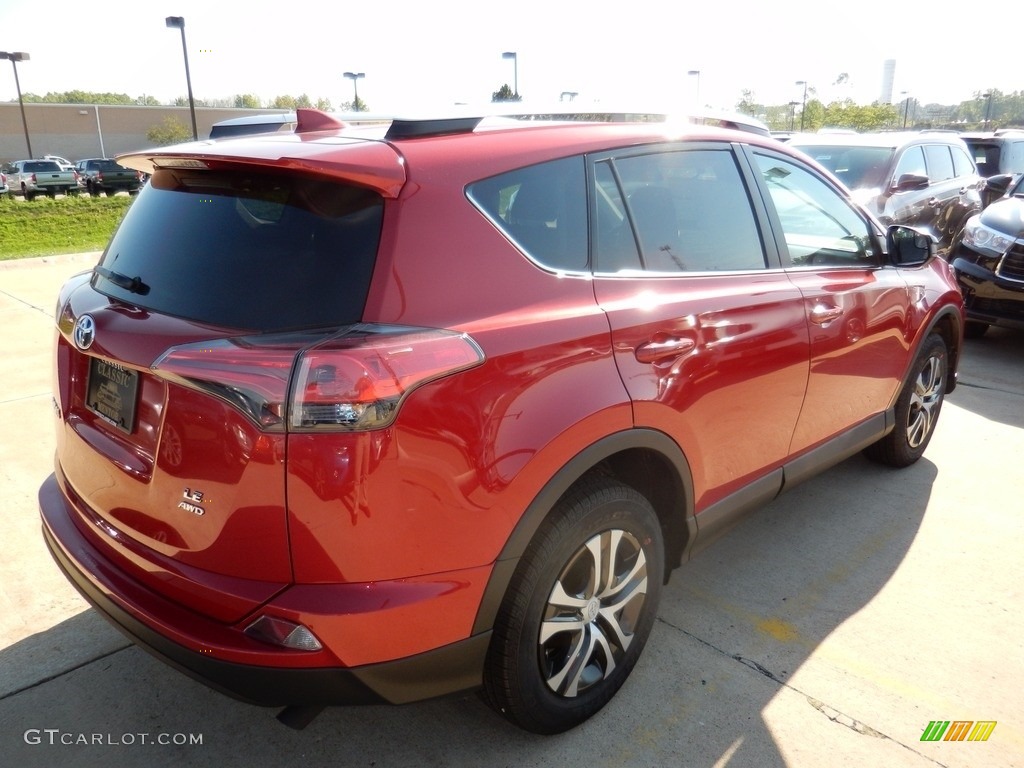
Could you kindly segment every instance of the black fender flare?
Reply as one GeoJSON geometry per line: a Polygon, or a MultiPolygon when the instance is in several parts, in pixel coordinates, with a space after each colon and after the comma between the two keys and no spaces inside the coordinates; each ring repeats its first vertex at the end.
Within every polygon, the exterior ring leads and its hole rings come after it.
{"type": "MultiPolygon", "coordinates": [[[[679,514],[679,523],[689,532],[686,541],[693,542],[696,532],[693,481],[689,463],[678,444],[663,432],[648,428],[636,428],[606,436],[581,451],[562,467],[544,486],[523,513],[495,562],[487,585],[484,591],[472,631],[473,635],[492,630],[494,621],[520,560],[531,540],[557,503],[576,482],[604,461],[615,455],[626,451],[641,450],[656,453],[673,467],[678,476],[683,498],[679,514]]],[[[679,564],[683,546],[676,551],[669,550],[666,560],[666,573],[679,564]]]]}

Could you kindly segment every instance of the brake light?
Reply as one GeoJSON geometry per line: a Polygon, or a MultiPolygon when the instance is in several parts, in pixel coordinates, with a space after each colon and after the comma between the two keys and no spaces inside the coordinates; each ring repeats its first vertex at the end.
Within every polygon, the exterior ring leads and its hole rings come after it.
{"type": "Polygon", "coordinates": [[[297,369],[289,410],[289,429],[293,431],[328,430],[360,430],[384,427],[393,421],[403,397],[418,386],[446,375],[470,368],[484,361],[483,353],[469,335],[437,330],[385,333],[367,331],[363,333],[333,338],[303,353],[297,369]]]}
{"type": "Polygon", "coordinates": [[[304,333],[245,337],[180,345],[169,350],[151,367],[154,375],[209,394],[230,403],[265,431],[367,430],[390,425],[404,396],[414,388],[443,376],[475,366],[485,359],[481,350],[468,335],[447,331],[360,325],[334,335],[304,333]]]}
{"type": "Polygon", "coordinates": [[[36,174],[32,172],[29,176],[29,179],[32,184],[36,183],[36,174]]]}
{"type": "Polygon", "coordinates": [[[261,428],[270,431],[284,431],[285,404],[292,366],[299,351],[312,342],[309,337],[288,338],[274,337],[242,337],[181,345],[170,349],[156,361],[151,370],[156,375],[179,384],[203,391],[234,406],[261,428]]]}

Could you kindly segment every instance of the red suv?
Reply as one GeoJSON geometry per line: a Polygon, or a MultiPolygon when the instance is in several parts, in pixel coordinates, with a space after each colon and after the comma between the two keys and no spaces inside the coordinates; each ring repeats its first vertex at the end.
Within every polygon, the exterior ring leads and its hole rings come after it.
{"type": "Polygon", "coordinates": [[[655,618],[660,590],[672,570],[743,514],[861,449],[888,465],[905,466],[921,457],[955,377],[964,325],[961,294],[930,238],[906,227],[881,228],[824,169],[769,137],[696,126],[437,120],[352,128],[314,111],[301,111],[295,132],[161,148],[120,158],[121,163],[152,175],[94,269],[64,285],[57,310],[55,379],[56,471],[39,490],[44,536],[58,564],[92,604],[135,641],[214,687],[250,702],[288,707],[281,715],[295,724],[324,704],[411,701],[480,689],[488,703],[523,728],[551,734],[577,725],[606,704],[634,667],[655,618]]]}

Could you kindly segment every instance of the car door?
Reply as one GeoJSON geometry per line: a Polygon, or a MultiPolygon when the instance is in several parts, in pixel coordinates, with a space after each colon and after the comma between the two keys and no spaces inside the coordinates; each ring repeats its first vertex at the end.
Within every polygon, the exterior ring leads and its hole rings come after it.
{"type": "Polygon", "coordinates": [[[737,493],[752,487],[773,496],[781,484],[781,464],[787,455],[805,391],[808,366],[808,338],[802,296],[780,267],[773,247],[767,250],[757,222],[755,200],[748,195],[753,177],[738,164],[734,148],[726,142],[646,148],[591,158],[591,213],[595,294],[610,323],[615,361],[633,404],[635,426],[664,431],[680,445],[691,467],[698,526],[728,517],[737,493]],[[718,502],[722,515],[702,514],[718,502]]]}
{"type": "Polygon", "coordinates": [[[908,365],[908,312],[910,289],[899,269],[883,265],[874,225],[830,182],[805,165],[775,153],[760,150],[750,153],[764,183],[774,229],[779,235],[778,246],[790,278],[803,296],[804,311],[810,338],[810,371],[803,405],[790,448],[792,455],[801,454],[842,435],[875,435],[884,422],[884,413],[892,402],[908,365]]]}

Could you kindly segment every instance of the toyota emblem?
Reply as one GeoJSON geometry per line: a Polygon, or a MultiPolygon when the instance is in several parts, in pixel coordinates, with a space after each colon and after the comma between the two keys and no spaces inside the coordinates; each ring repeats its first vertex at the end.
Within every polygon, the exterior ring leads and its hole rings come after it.
{"type": "Polygon", "coordinates": [[[76,346],[81,350],[87,350],[92,344],[95,338],[95,321],[90,315],[86,314],[78,318],[74,328],[73,336],[76,346]]]}

